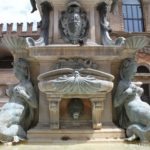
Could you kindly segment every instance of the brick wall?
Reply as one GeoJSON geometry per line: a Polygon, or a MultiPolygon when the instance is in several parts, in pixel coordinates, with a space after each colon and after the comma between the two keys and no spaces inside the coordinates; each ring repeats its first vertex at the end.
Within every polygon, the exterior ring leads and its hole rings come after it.
{"type": "Polygon", "coordinates": [[[10,24],[6,23],[8,24],[0,24],[0,38],[1,38],[5,35],[14,35],[24,37],[32,37],[36,39],[38,38],[40,34],[40,30],[37,26],[37,23],[19,23],[15,24],[11,23],[10,24]]]}

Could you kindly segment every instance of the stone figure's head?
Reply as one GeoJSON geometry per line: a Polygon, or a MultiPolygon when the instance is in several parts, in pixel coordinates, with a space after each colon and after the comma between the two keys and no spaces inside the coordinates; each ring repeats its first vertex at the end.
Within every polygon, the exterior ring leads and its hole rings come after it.
{"type": "Polygon", "coordinates": [[[135,75],[137,71],[137,65],[136,61],[132,58],[128,58],[124,60],[121,67],[120,74],[121,79],[132,80],[135,75]]]}
{"type": "Polygon", "coordinates": [[[51,4],[49,2],[45,1],[40,4],[41,5],[41,9],[43,13],[46,13],[53,10],[53,8],[51,4]]]}
{"type": "Polygon", "coordinates": [[[20,80],[25,79],[29,79],[30,77],[29,70],[29,66],[28,62],[24,59],[23,58],[19,58],[18,60],[14,62],[14,72],[16,77],[20,80]]]}
{"type": "Polygon", "coordinates": [[[84,105],[81,99],[77,98],[72,98],[74,99],[71,99],[68,105],[68,108],[70,116],[75,120],[78,120],[82,113],[84,108],[84,105]]]}
{"type": "Polygon", "coordinates": [[[102,2],[98,4],[97,9],[101,15],[105,14],[103,15],[107,14],[108,10],[108,4],[104,2],[102,2]]]}

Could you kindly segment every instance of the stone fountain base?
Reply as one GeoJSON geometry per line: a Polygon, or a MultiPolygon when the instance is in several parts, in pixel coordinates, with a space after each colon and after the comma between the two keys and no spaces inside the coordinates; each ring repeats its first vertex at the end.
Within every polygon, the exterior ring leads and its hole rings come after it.
{"type": "Polygon", "coordinates": [[[98,130],[86,129],[83,130],[79,129],[73,129],[55,130],[51,130],[47,127],[43,128],[37,127],[28,131],[28,143],[54,143],[67,141],[70,142],[76,141],[77,142],[105,142],[103,141],[110,142],[122,142],[125,137],[125,135],[124,130],[118,128],[114,126],[103,126],[102,129],[98,130]]]}
{"type": "MultiPolygon", "coordinates": [[[[39,122],[36,128],[28,131],[28,143],[48,143],[70,141],[88,142],[105,141],[122,141],[125,136],[124,130],[119,129],[112,123],[113,117],[112,118],[113,113],[112,106],[112,94],[108,92],[107,96],[103,96],[103,111],[98,115],[102,114],[100,118],[99,116],[97,122],[103,125],[99,128],[95,128],[92,123],[90,126],[85,125],[84,129],[80,126],[75,128],[72,126],[68,127],[65,123],[65,129],[61,123],[61,118],[65,117],[58,111],[53,111],[49,104],[60,104],[58,103],[51,103],[54,96],[60,92],[54,92],[51,98],[51,92],[45,89],[43,94],[40,90],[39,97],[39,122]],[[53,120],[59,122],[57,129],[52,127],[53,120]]],[[[61,46],[53,45],[45,47],[38,47],[30,48],[29,50],[31,61],[36,60],[38,63],[38,65],[31,66],[34,68],[39,67],[38,75],[36,77],[40,75],[38,78],[41,85],[45,87],[45,83],[49,83],[48,86],[51,85],[51,80],[55,79],[60,76],[52,77],[49,76],[53,70],[58,69],[57,66],[61,66],[61,68],[68,68],[68,64],[71,69],[78,64],[71,61],[79,62],[76,60],[82,60],[84,61],[89,59],[91,66],[87,66],[90,68],[92,66],[96,66],[97,71],[102,71],[109,74],[116,76],[118,72],[121,60],[129,56],[133,57],[131,53],[122,47],[114,47],[92,46],[82,46],[84,47],[66,45],[61,46]],[[63,62],[64,63],[60,62],[60,58],[63,58],[63,62]],[[56,65],[54,69],[52,67],[53,67],[54,63],[56,65]]],[[[87,99],[89,103],[91,102],[91,116],[92,117],[88,119],[91,120],[94,118],[92,115],[94,115],[93,110],[94,106],[91,100],[92,97],[85,96],[85,97],[76,96],[76,97],[70,96],[72,97],[65,97],[63,95],[58,97],[62,99],[62,103],[65,98],[80,98],[87,99]]],[[[101,75],[95,76],[96,79],[100,78],[102,80],[112,81],[112,79],[104,79],[101,75]]],[[[54,106],[59,106],[55,108],[65,108],[60,106],[66,106],[61,104],[59,105],[51,105],[54,106]]],[[[103,95],[100,91],[98,97],[103,95]]],[[[83,64],[79,64],[84,68],[83,64]]],[[[88,76],[92,74],[88,72],[88,76]]],[[[87,110],[88,107],[85,107],[85,110],[87,110]]],[[[97,95],[95,93],[94,97],[97,95]]],[[[65,109],[63,109],[63,113],[65,109]]]]}

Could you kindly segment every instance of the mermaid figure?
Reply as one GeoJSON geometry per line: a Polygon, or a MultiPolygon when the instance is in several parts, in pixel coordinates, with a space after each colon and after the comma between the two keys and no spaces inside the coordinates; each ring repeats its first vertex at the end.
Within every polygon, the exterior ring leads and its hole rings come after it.
{"type": "Polygon", "coordinates": [[[128,58],[124,60],[121,68],[120,75],[121,79],[118,85],[114,101],[114,107],[119,110],[119,111],[116,113],[120,115],[119,120],[119,124],[122,128],[126,129],[127,139],[125,140],[129,141],[132,141],[138,138],[140,138],[140,141],[150,141],[150,105],[147,103],[141,100],[141,98],[140,98],[143,92],[143,89],[132,82],[132,80],[137,70],[137,66],[135,60],[130,58],[128,58]]]}
{"type": "Polygon", "coordinates": [[[11,97],[10,98],[9,102],[3,105],[0,112],[0,141],[3,142],[16,142],[23,141],[27,139],[27,130],[33,127],[35,118],[35,113],[37,109],[37,101],[32,83],[31,84],[30,78],[29,67],[27,62],[25,59],[19,58],[14,64],[14,73],[17,78],[20,82],[16,85],[8,90],[7,94],[11,97]]]}

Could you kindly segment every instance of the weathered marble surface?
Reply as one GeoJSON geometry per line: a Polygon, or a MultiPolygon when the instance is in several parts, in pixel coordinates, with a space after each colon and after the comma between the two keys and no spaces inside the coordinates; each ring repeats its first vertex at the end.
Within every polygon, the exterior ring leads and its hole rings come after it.
{"type": "Polygon", "coordinates": [[[34,119],[35,111],[37,108],[37,101],[32,83],[30,81],[29,67],[27,61],[24,59],[19,58],[14,64],[14,71],[15,75],[20,82],[20,83],[10,88],[7,92],[10,97],[10,98],[9,102],[3,105],[0,112],[0,141],[3,142],[17,142],[28,139],[26,134],[27,130],[34,126],[35,124],[34,119]]]}
{"type": "Polygon", "coordinates": [[[83,94],[96,93],[102,91],[110,91],[112,89],[113,85],[113,83],[109,81],[100,80],[95,78],[96,77],[88,76],[81,76],[79,72],[77,71],[76,71],[72,73],[74,74],[66,75],[65,75],[54,80],[49,81],[45,82],[41,82],[41,84],[39,84],[39,88],[42,90],[43,85],[46,84],[46,86],[47,90],[52,91],[56,91],[60,93],[71,94],[83,94]]]}

